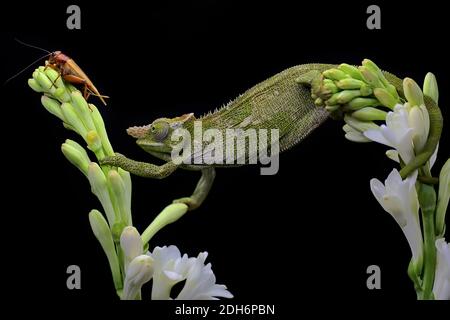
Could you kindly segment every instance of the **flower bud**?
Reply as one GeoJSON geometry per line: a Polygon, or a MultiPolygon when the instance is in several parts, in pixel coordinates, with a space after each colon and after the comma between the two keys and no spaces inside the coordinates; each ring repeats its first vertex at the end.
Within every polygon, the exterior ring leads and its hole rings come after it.
{"type": "Polygon", "coordinates": [[[46,91],[39,85],[39,84],[36,80],[32,78],[33,79],[28,79],[28,85],[35,91],[39,93],[46,91]]]}
{"type": "Polygon", "coordinates": [[[102,147],[101,141],[100,138],[95,130],[92,130],[88,132],[85,139],[88,144],[88,148],[94,152],[98,152],[102,147]]]}
{"type": "Polygon", "coordinates": [[[394,109],[395,105],[399,103],[399,101],[394,97],[385,89],[379,88],[375,88],[374,90],[374,94],[381,104],[391,109],[394,109]]]}
{"type": "Polygon", "coordinates": [[[329,79],[338,81],[346,78],[349,78],[349,76],[342,71],[338,69],[334,68],[326,70],[322,73],[324,77],[328,78],[329,79]]]}
{"type": "Polygon", "coordinates": [[[437,81],[436,78],[433,73],[429,72],[428,72],[425,78],[423,88],[423,93],[428,96],[436,103],[438,103],[439,98],[439,94],[437,81]]]}
{"type": "Polygon", "coordinates": [[[358,120],[364,121],[385,120],[386,120],[387,112],[371,107],[366,107],[352,113],[352,116],[358,120]]]}
{"type": "Polygon", "coordinates": [[[84,125],[76,113],[73,107],[70,103],[62,103],[61,106],[62,113],[66,122],[74,128],[75,128],[76,132],[85,139],[86,139],[87,135],[87,131],[84,125]]]}
{"type": "Polygon", "coordinates": [[[88,167],[88,177],[91,187],[91,191],[97,196],[103,207],[108,220],[110,226],[113,226],[115,221],[120,221],[120,217],[118,214],[116,218],[116,216],[110,196],[107,183],[107,180],[103,172],[96,162],[91,162],[88,167]]]}
{"type": "Polygon", "coordinates": [[[353,99],[346,105],[346,109],[349,110],[356,110],[367,107],[374,107],[380,105],[380,104],[378,100],[373,98],[368,98],[358,97],[353,99]]]}
{"type": "Polygon", "coordinates": [[[409,78],[405,78],[403,81],[403,87],[405,96],[408,102],[413,106],[419,106],[424,104],[423,94],[420,88],[416,82],[413,79],[409,78]]]}
{"type": "Polygon", "coordinates": [[[356,89],[360,89],[365,84],[363,81],[355,79],[349,78],[341,80],[339,80],[336,84],[338,88],[344,90],[356,89]]]}
{"type": "Polygon", "coordinates": [[[436,233],[439,235],[443,235],[445,228],[445,218],[449,201],[450,195],[450,157],[444,165],[441,170],[439,177],[439,182],[438,199],[436,213],[436,233]]]}
{"type": "Polygon", "coordinates": [[[351,78],[359,80],[364,81],[364,79],[361,73],[358,69],[357,67],[343,63],[344,64],[339,65],[338,69],[342,71],[346,74],[350,76],[351,78]]]}
{"type": "Polygon", "coordinates": [[[45,95],[44,94],[41,98],[41,102],[45,109],[49,112],[57,117],[63,121],[65,121],[65,119],[62,113],[61,106],[61,104],[57,101],[45,95]]]}
{"type": "Polygon", "coordinates": [[[360,66],[359,69],[363,77],[365,82],[369,84],[372,88],[384,88],[384,86],[377,75],[365,66],[360,66]]]}
{"type": "Polygon", "coordinates": [[[75,166],[86,176],[87,176],[89,163],[90,163],[89,158],[86,159],[77,149],[66,143],[62,143],[61,149],[65,157],[75,166]]]}
{"type": "Polygon", "coordinates": [[[180,218],[187,212],[188,208],[187,204],[179,203],[175,203],[167,206],[152,222],[146,229],[142,234],[142,240],[145,245],[153,236],[155,234],[160,230],[167,225],[172,223],[176,221],[180,218]]]}
{"type": "Polygon", "coordinates": [[[129,265],[126,274],[124,287],[123,292],[121,299],[124,300],[132,300],[136,299],[143,285],[151,279],[153,275],[153,258],[147,255],[140,255],[132,260],[129,265]]]}
{"type": "Polygon", "coordinates": [[[139,255],[143,254],[143,245],[141,237],[139,233],[136,228],[131,226],[128,226],[124,228],[120,237],[120,244],[124,253],[125,257],[130,261],[139,255]]]}

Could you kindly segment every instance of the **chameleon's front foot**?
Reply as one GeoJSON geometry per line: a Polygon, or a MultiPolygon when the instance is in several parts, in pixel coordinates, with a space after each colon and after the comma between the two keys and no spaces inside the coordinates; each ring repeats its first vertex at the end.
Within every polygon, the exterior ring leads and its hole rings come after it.
{"type": "Polygon", "coordinates": [[[115,156],[106,157],[100,161],[100,165],[108,165],[112,166],[119,167],[135,175],[143,177],[158,179],[162,179],[168,176],[177,169],[177,165],[170,161],[163,165],[159,166],[152,164],[143,162],[139,162],[128,158],[121,154],[117,153],[116,152],[115,156]]]}

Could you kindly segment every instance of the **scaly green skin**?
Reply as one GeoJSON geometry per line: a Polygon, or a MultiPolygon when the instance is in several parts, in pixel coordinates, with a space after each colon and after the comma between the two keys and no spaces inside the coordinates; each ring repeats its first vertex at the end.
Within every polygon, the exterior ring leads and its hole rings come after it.
{"type": "Polygon", "coordinates": [[[280,151],[285,151],[298,143],[323,122],[328,116],[328,112],[315,106],[310,96],[309,88],[297,84],[295,79],[314,70],[325,71],[333,66],[326,64],[306,64],[290,68],[262,82],[250,89],[230,103],[213,113],[208,114],[198,119],[191,114],[171,119],[165,118],[157,119],[149,126],[128,128],[128,133],[137,139],[137,144],[149,153],[168,162],[162,166],[131,160],[122,155],[116,153],[116,157],[107,157],[101,163],[120,167],[136,175],[160,179],[168,176],[179,167],[189,170],[202,170],[202,176],[192,196],[179,199],[175,201],[187,204],[191,210],[199,206],[206,197],[215,177],[214,166],[229,167],[237,165],[175,164],[170,158],[172,147],[177,143],[171,141],[171,135],[176,128],[182,127],[190,132],[193,137],[194,120],[201,120],[203,131],[210,128],[222,130],[239,128],[244,129],[279,129],[280,151]]]}
{"type": "MultiPolygon", "coordinates": [[[[101,163],[120,167],[136,175],[153,178],[165,178],[179,167],[189,170],[202,170],[202,176],[192,196],[176,200],[187,204],[191,210],[199,206],[206,196],[211,187],[215,176],[214,167],[229,167],[237,165],[221,164],[185,164],[177,165],[171,159],[172,147],[179,142],[171,142],[171,135],[175,129],[182,127],[187,130],[194,136],[194,120],[201,120],[203,131],[210,128],[222,130],[239,128],[246,129],[279,129],[280,151],[284,151],[299,143],[328,117],[328,112],[322,108],[316,107],[312,98],[309,87],[297,83],[295,79],[302,78],[302,83],[326,70],[337,66],[329,64],[305,64],[290,68],[256,85],[222,108],[197,119],[191,113],[175,118],[161,118],[146,126],[129,128],[127,132],[137,139],[137,144],[150,154],[168,162],[162,166],[131,160],[120,154],[105,158],[101,163]]],[[[426,98],[425,102],[430,115],[430,135],[423,152],[399,172],[403,178],[426,163],[435,149],[442,130],[442,117],[439,109],[431,99],[426,98]]],[[[402,80],[389,73],[385,72],[386,77],[397,89],[402,95],[402,80]]]]}

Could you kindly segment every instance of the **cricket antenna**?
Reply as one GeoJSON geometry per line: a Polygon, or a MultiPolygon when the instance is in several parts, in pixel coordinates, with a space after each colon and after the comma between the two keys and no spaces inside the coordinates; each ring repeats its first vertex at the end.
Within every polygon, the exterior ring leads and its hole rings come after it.
{"type": "Polygon", "coordinates": [[[52,53],[49,53],[37,59],[33,62],[14,75],[6,80],[3,85],[5,85],[10,81],[16,77],[21,74],[37,62],[50,55],[52,53]]]}
{"type": "Polygon", "coordinates": [[[47,54],[51,54],[51,52],[47,50],[40,47],[29,44],[22,41],[16,38],[14,38],[15,41],[25,46],[40,50],[49,53],[47,54]]]}

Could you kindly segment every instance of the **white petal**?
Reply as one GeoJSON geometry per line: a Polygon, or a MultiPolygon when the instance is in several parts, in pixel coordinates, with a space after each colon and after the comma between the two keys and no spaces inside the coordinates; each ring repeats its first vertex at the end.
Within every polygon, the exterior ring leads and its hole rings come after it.
{"type": "Polygon", "coordinates": [[[389,141],[388,141],[382,133],[383,127],[386,127],[383,125],[379,128],[381,129],[373,129],[364,131],[364,136],[373,141],[392,147],[396,147],[389,141]]]}
{"type": "Polygon", "coordinates": [[[370,187],[372,192],[375,197],[380,203],[381,204],[382,199],[386,191],[385,187],[380,180],[374,178],[370,180],[370,187]]]}
{"type": "Polygon", "coordinates": [[[386,151],[386,156],[390,159],[398,163],[400,162],[399,157],[398,151],[396,150],[391,149],[391,150],[386,151]]]}

